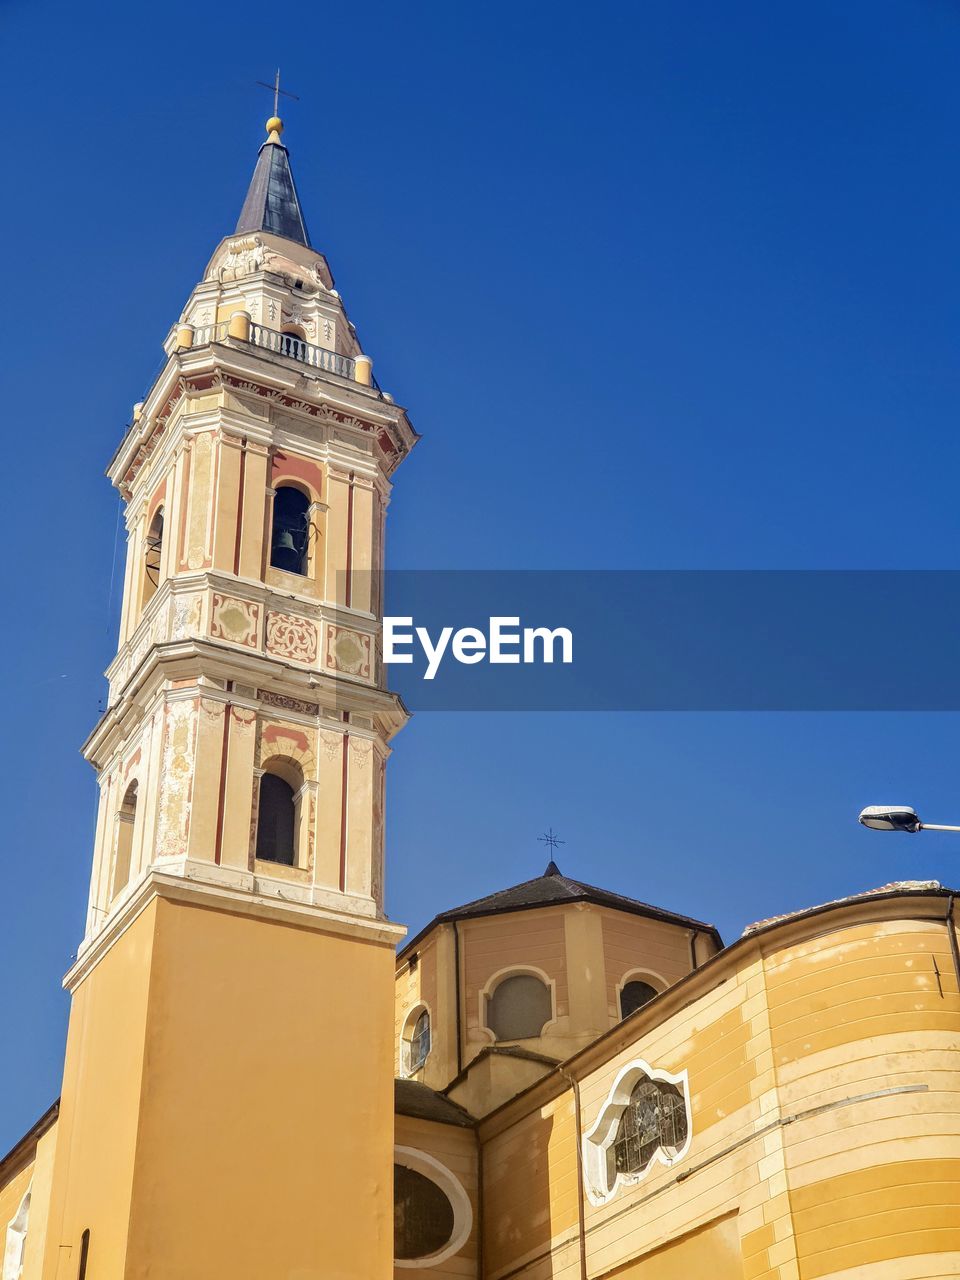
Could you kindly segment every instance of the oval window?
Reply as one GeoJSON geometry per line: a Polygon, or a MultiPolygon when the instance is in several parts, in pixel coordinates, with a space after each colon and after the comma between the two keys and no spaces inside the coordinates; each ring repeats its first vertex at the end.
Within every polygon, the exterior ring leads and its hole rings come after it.
{"type": "Polygon", "coordinates": [[[399,1164],[394,1164],[395,1184],[394,1258],[400,1260],[425,1258],[442,1250],[448,1243],[453,1235],[455,1220],[453,1205],[442,1189],[431,1179],[415,1170],[399,1164]]]}

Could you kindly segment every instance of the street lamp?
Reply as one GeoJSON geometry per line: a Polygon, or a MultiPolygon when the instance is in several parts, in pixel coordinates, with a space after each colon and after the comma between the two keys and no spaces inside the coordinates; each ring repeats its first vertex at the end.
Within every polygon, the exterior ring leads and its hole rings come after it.
{"type": "Polygon", "coordinates": [[[864,826],[874,830],[916,833],[922,830],[932,830],[960,832],[960,826],[935,824],[922,822],[913,808],[908,806],[880,806],[865,807],[859,815],[859,822],[864,826]]]}

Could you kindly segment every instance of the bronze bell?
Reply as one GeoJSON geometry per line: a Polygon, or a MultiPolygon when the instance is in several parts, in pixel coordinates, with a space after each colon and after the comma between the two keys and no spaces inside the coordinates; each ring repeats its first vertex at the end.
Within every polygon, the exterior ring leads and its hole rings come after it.
{"type": "Polygon", "coordinates": [[[288,529],[282,529],[276,536],[273,543],[271,561],[275,566],[290,572],[301,572],[302,554],[295,542],[292,532],[288,529]]]}

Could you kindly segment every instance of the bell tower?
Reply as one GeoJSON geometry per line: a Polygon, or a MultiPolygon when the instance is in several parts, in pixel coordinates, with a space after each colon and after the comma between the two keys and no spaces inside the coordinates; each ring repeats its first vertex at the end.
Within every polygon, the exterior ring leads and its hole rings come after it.
{"type": "Polygon", "coordinates": [[[98,775],[100,797],[85,935],[65,984],[73,997],[43,1280],[73,1280],[82,1264],[96,1280],[155,1275],[177,1280],[386,1277],[392,1272],[392,1005],[394,948],[403,931],[383,915],[384,787],[390,738],[406,723],[402,703],[385,688],[380,635],[384,525],[393,472],[418,439],[404,411],[378,387],[323,255],[311,245],[278,118],[273,117],[234,233],[221,242],[165,341],[166,362],[109,464],[108,475],[124,499],[128,545],[118,652],[108,670],[109,705],[84,748],[98,775]]]}

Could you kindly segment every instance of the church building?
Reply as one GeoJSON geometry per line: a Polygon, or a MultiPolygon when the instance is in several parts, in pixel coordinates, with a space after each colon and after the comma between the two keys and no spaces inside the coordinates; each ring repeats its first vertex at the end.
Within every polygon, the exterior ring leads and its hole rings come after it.
{"type": "Polygon", "coordinates": [[[61,1096],[0,1162],[0,1280],[722,1280],[927,1280],[960,1276],[960,968],[953,895],[935,882],[903,882],[753,925],[726,947],[713,925],[572,879],[552,861],[540,877],[444,912],[412,939],[383,913],[385,776],[392,742],[408,715],[388,686],[381,653],[381,574],[394,473],[419,439],[404,409],[379,387],[323,253],[311,244],[279,118],[271,117],[235,231],[221,242],[164,342],[165,363],[110,461],[107,474],[124,501],[128,545],[118,650],[108,670],[107,708],[83,748],[99,779],[99,801],[85,933],[64,984],[72,1000],[61,1096]]]}

